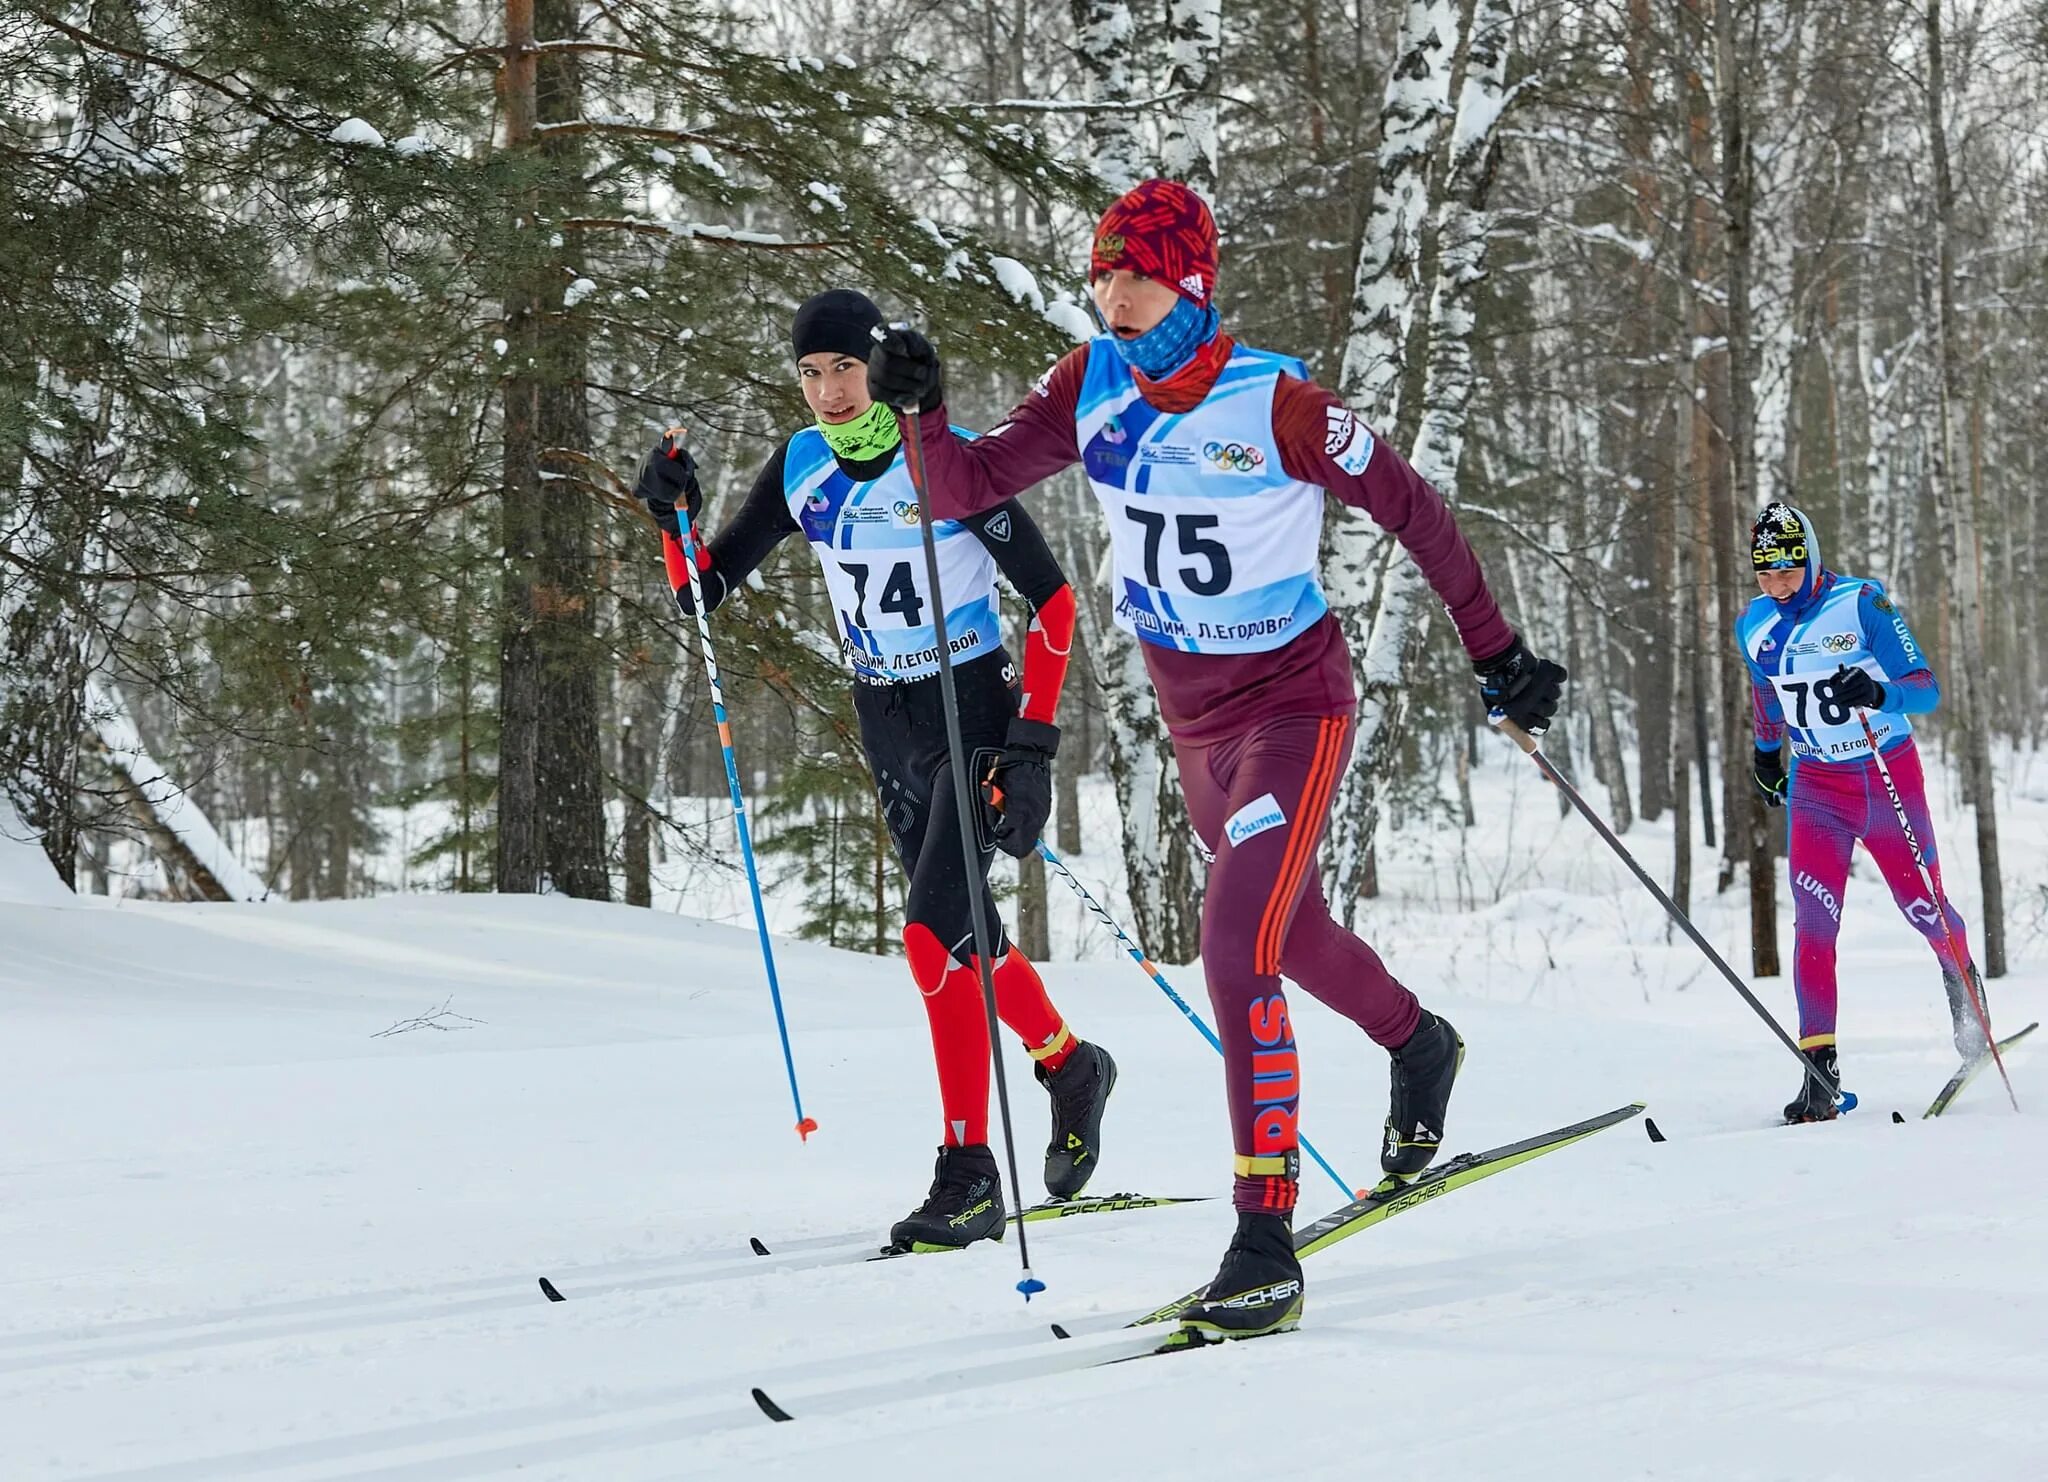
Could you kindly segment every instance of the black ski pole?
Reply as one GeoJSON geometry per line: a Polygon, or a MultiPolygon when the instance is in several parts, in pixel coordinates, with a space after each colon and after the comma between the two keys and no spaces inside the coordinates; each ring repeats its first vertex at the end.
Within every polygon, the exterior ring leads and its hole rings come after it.
{"type": "MultiPolygon", "coordinates": [[[[948,742],[949,760],[955,782],[956,811],[964,866],[969,874],[968,896],[979,977],[990,1035],[994,1077],[1010,1184],[1017,1209],[1025,1208],[1019,1177],[992,973],[992,936],[984,908],[984,891],[972,884],[980,852],[972,811],[976,783],[969,772],[961,730],[932,520],[933,516],[920,438],[920,412],[913,406],[898,409],[905,422],[904,452],[907,471],[919,503],[918,520],[934,623],[941,696],[948,742]]],[[[1017,1286],[1027,1302],[1046,1285],[1033,1275],[1029,1259],[1026,1224],[1020,1220],[1016,1226],[1023,1275],[1017,1286]]],[[[883,333],[878,327],[873,333],[879,341],[883,333]]]]}
{"type": "Polygon", "coordinates": [[[1535,738],[1497,711],[1491,713],[1488,721],[1534,760],[1543,774],[1598,833],[1675,922],[1783,1044],[1797,1058],[1808,1077],[1827,1094],[1830,1103],[1846,1113],[1857,1105],[1855,1094],[1844,1091],[1809,1059],[1747,986],[1668,895],[1642,867],[1620,840],[1543,753],[1535,738]]]}

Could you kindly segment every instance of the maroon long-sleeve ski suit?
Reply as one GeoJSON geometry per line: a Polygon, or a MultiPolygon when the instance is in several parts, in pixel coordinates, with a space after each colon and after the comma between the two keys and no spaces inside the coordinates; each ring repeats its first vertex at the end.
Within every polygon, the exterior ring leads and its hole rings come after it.
{"type": "MultiPolygon", "coordinates": [[[[1367,944],[1332,920],[1320,885],[1316,857],[1336,784],[1350,756],[1357,701],[1347,649],[1335,617],[1326,613],[1277,650],[1204,654],[1148,641],[1141,648],[1175,747],[1191,820],[1213,857],[1202,915],[1203,966],[1225,1053],[1240,1209],[1292,1201],[1293,1181],[1276,1176],[1294,1160],[1300,1089],[1298,1058],[1280,979],[1283,973],[1387,1047],[1402,1044],[1416,1027],[1420,1005],[1367,944]]],[[[1270,429],[1284,473],[1369,514],[1400,540],[1451,615],[1468,653],[1485,660],[1506,651],[1515,639],[1488,590],[1478,563],[1440,495],[1391,449],[1378,444],[1360,466],[1355,438],[1370,436],[1337,397],[1310,381],[1282,374],[1273,393],[1270,429]]],[[[1101,341],[1070,351],[990,435],[968,443],[947,435],[943,411],[921,418],[931,502],[938,516],[958,519],[990,507],[1084,458],[1077,425],[1090,353],[1106,353],[1101,341]]],[[[1234,347],[1224,334],[1183,371],[1161,383],[1138,382],[1146,403],[1168,416],[1189,413],[1207,398],[1234,347]]]]}

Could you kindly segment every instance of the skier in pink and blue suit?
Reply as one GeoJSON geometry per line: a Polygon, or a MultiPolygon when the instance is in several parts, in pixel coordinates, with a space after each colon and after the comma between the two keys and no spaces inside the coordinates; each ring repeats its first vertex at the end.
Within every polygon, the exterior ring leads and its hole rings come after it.
{"type": "MultiPolygon", "coordinates": [[[[1772,502],[1752,526],[1752,561],[1761,593],[1738,618],[1734,632],[1751,675],[1755,782],[1769,807],[1790,807],[1789,866],[1795,905],[1794,981],[1800,1016],[1800,1049],[1832,1080],[1837,1080],[1837,942],[1854,844],[1860,839],[1879,868],[1898,906],[1934,950],[1947,990],[1956,1047],[1967,1059],[1985,1048],[1966,979],[1981,997],[1982,983],[1969,959],[1964,922],[1946,901],[1911,716],[1933,711],[1941,694],[1925,652],[1879,581],[1827,570],[1811,518],[1787,503],[1772,502]],[[1864,711],[1942,900],[1930,900],[1857,711],[1864,711]]],[[[1832,1119],[1838,1112],[1809,1077],[1783,1113],[1789,1123],[1832,1119]]]]}

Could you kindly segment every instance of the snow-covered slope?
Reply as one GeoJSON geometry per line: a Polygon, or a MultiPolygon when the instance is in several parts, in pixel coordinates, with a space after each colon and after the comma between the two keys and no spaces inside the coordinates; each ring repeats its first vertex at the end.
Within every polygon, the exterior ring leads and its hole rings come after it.
{"type": "MultiPolygon", "coordinates": [[[[1016,1245],[869,1266],[750,1269],[745,1245],[882,1229],[922,1196],[938,1122],[921,1012],[900,965],[784,942],[780,959],[814,1138],[797,1140],[752,934],[667,914],[546,899],[412,898],[324,906],[0,905],[0,1479],[195,1482],[532,1477],[581,1479],[1015,1477],[1799,1478],[2007,1478],[2040,1475],[2048,1446],[2048,1272],[2041,1263],[2048,1081],[2038,1049],[2013,1057],[2022,1118],[1989,1075],[1940,1123],[1916,1120],[1952,1058],[1932,963],[1864,880],[1851,887],[1844,1065],[1864,1108],[1836,1126],[1769,1128],[1798,1076],[1788,1057],[1532,791],[1515,810],[1521,846],[1472,862],[1476,908],[1391,899],[1372,924],[1403,975],[1457,1021],[1472,1047],[1449,1130],[1454,1147],[1483,1147],[1641,1097],[1671,1140],[1652,1145],[1636,1123],[1408,1214],[1312,1260],[1300,1334],[1172,1360],[1072,1371],[1118,1337],[1047,1333],[1166,1300],[1209,1275],[1231,1223],[1222,1201],[1031,1228],[1033,1264],[1050,1289],[1027,1308],[1015,1294],[1016,1245]],[[805,1419],[771,1427],[747,1399],[758,1382],[805,1419]],[[570,1300],[541,1300],[544,1271],[570,1300]]],[[[1128,962],[1049,968],[1063,1010],[1123,1064],[1097,1189],[1221,1195],[1229,1171],[1217,1060],[1128,962]]],[[[1298,994],[1309,1132],[1353,1182],[1371,1178],[1385,1059],[1298,994]]],[[[2042,1009],[2040,955],[2027,943],[2021,971],[1995,988],[1998,1019],[2013,1028],[2042,1009]]],[[[1043,1097],[1012,1054],[1028,1187],[1044,1135],[1043,1097]]],[[[2022,801],[2007,839],[2040,839],[2041,805],[2022,801]]],[[[1339,1197],[1320,1177],[1303,1186],[1311,1213],[1339,1197]]],[[[1669,836],[1635,834],[1661,873],[1669,836]]],[[[1783,1013],[1787,985],[1758,985],[1783,1013]]]]}

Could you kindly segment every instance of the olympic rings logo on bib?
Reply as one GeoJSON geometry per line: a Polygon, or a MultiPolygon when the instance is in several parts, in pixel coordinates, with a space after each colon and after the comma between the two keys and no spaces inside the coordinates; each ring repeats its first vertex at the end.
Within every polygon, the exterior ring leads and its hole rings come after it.
{"type": "Polygon", "coordinates": [[[1203,448],[1203,456],[1210,466],[1219,472],[1247,474],[1256,472],[1265,466],[1266,456],[1257,445],[1246,443],[1209,441],[1203,448]]]}
{"type": "Polygon", "coordinates": [[[898,500],[893,507],[894,514],[906,524],[915,525],[919,524],[921,519],[921,504],[898,500]]]}

